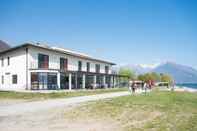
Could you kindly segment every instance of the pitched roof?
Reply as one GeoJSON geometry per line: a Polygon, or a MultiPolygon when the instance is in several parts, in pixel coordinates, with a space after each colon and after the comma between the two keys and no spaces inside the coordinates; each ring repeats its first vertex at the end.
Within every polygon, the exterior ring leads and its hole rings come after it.
{"type": "Polygon", "coordinates": [[[12,48],[10,48],[1,52],[0,51],[0,55],[1,55],[8,52],[21,48],[30,46],[44,49],[56,52],[61,53],[72,56],[78,57],[84,59],[91,60],[99,62],[106,63],[111,65],[115,65],[115,63],[104,60],[99,59],[91,57],[91,56],[81,53],[74,51],[69,50],[67,49],[55,47],[51,47],[46,45],[38,44],[40,43],[34,44],[30,43],[26,43],[12,48]]]}

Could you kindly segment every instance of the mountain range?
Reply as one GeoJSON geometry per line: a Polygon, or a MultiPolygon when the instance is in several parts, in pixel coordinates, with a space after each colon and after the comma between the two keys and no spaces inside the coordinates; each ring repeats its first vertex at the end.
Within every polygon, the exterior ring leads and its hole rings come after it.
{"type": "Polygon", "coordinates": [[[1,40],[0,41],[0,52],[6,50],[10,48],[10,46],[5,42],[1,40]]]}
{"type": "MultiPolygon", "coordinates": [[[[133,65],[129,65],[121,66],[122,67],[124,67],[132,69],[138,76],[138,74],[142,74],[150,72],[162,73],[169,74],[173,77],[176,83],[197,83],[197,70],[191,67],[174,63],[172,62],[164,62],[166,63],[158,64],[154,64],[150,65],[146,64],[133,65]]],[[[0,52],[6,50],[10,48],[10,46],[5,42],[1,40],[0,41],[0,52]]],[[[118,71],[120,67],[118,67],[113,69],[117,72],[118,71]]]]}
{"type": "Polygon", "coordinates": [[[191,67],[174,63],[172,62],[165,62],[165,63],[149,65],[144,64],[136,65],[130,65],[122,66],[120,67],[124,67],[132,69],[137,74],[142,74],[150,72],[163,73],[171,75],[174,79],[176,83],[197,83],[197,70],[191,67]]]}

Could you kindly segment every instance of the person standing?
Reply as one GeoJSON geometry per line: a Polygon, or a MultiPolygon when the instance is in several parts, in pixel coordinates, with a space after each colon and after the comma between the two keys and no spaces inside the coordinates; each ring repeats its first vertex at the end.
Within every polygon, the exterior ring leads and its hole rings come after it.
{"type": "Polygon", "coordinates": [[[132,92],[135,93],[136,84],[135,81],[132,85],[132,92]]]}
{"type": "Polygon", "coordinates": [[[145,94],[146,94],[148,86],[148,85],[145,81],[144,86],[145,94]]]}
{"type": "Polygon", "coordinates": [[[172,81],[172,86],[171,84],[172,88],[171,86],[171,91],[174,91],[175,85],[175,81],[172,81]]]}
{"type": "Polygon", "coordinates": [[[148,86],[151,91],[152,85],[152,84],[151,80],[149,80],[148,85],[148,86]]]}
{"type": "Polygon", "coordinates": [[[131,83],[130,81],[129,86],[129,90],[132,94],[132,90],[133,82],[131,83]]]}

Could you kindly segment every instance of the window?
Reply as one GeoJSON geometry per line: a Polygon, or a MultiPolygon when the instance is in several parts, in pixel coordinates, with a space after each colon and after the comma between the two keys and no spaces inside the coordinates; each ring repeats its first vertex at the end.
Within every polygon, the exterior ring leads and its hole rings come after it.
{"type": "Polygon", "coordinates": [[[1,83],[4,84],[4,76],[2,74],[1,79],[1,83]]]}
{"type": "Polygon", "coordinates": [[[39,88],[42,89],[47,89],[47,83],[48,79],[47,74],[46,72],[39,72],[38,75],[39,88]]]}
{"type": "Polygon", "coordinates": [[[31,89],[38,89],[39,88],[38,75],[37,74],[39,73],[33,73],[35,72],[31,73],[31,89]]]}
{"type": "Polygon", "coordinates": [[[13,84],[17,84],[17,75],[12,75],[12,82],[13,84]]]}
{"type": "Polygon", "coordinates": [[[32,72],[31,75],[31,89],[47,89],[47,73],[39,72],[40,73],[34,72],[32,72]]]}
{"type": "Polygon", "coordinates": [[[105,73],[108,74],[109,72],[109,66],[105,66],[105,73]]]}
{"type": "Polygon", "coordinates": [[[81,71],[82,69],[82,62],[80,61],[78,61],[78,71],[81,71]]]}
{"type": "Polygon", "coordinates": [[[100,65],[98,64],[96,64],[96,73],[100,73],[100,65]]]}
{"type": "Polygon", "coordinates": [[[31,75],[31,89],[50,89],[48,90],[53,89],[57,89],[57,73],[53,73],[39,72],[32,72],[31,75]]]}
{"type": "Polygon", "coordinates": [[[57,73],[48,73],[48,80],[47,85],[47,89],[56,89],[57,87],[57,73]]]}
{"type": "Polygon", "coordinates": [[[9,67],[10,63],[10,57],[7,57],[7,64],[9,67]]]}
{"type": "Polygon", "coordinates": [[[4,58],[2,58],[1,61],[1,65],[3,68],[4,64],[4,58]]]}
{"type": "Polygon", "coordinates": [[[64,58],[60,58],[60,70],[62,70],[66,71],[68,66],[68,60],[64,58]]]}
{"type": "Polygon", "coordinates": [[[87,62],[87,66],[86,69],[87,67],[87,72],[90,72],[90,64],[91,63],[87,62]]]}
{"type": "Polygon", "coordinates": [[[49,56],[48,55],[40,54],[38,56],[38,68],[42,68],[47,69],[49,66],[49,56]]]}

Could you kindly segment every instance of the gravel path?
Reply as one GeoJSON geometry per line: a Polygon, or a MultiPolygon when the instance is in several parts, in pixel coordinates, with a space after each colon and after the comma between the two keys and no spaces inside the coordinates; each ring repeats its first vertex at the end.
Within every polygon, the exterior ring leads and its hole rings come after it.
{"type": "MultiPolygon", "coordinates": [[[[102,120],[92,119],[88,119],[78,118],[80,119],[75,118],[71,119],[66,117],[65,113],[70,110],[71,110],[77,106],[79,106],[79,104],[74,104],[76,105],[72,105],[54,108],[49,109],[36,112],[32,112],[30,113],[28,112],[21,115],[13,115],[4,117],[0,117],[0,129],[3,131],[121,131],[121,126],[116,121],[109,119],[105,120],[101,119],[102,120]]],[[[87,103],[82,103],[85,104],[87,103]]]]}
{"type": "Polygon", "coordinates": [[[0,108],[0,117],[10,116],[17,115],[21,115],[24,113],[31,113],[46,110],[53,108],[63,107],[67,106],[71,106],[76,104],[85,102],[99,100],[103,99],[116,97],[129,95],[130,93],[125,91],[125,92],[108,93],[95,95],[88,96],[84,96],[69,98],[65,98],[49,100],[40,101],[32,102],[28,102],[20,103],[12,105],[2,106],[0,108]]]}

